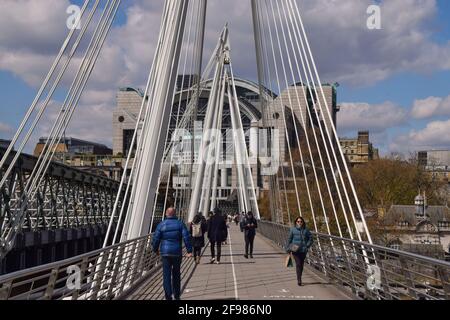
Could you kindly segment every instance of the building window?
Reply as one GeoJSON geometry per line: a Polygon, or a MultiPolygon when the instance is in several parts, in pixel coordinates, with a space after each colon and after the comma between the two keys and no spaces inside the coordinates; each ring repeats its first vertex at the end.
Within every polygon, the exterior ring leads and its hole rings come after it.
{"type": "Polygon", "coordinates": [[[400,221],[398,224],[398,226],[404,228],[409,227],[409,222],[405,221],[400,221]]]}
{"type": "Polygon", "coordinates": [[[450,222],[442,221],[441,221],[438,223],[439,229],[450,229],[450,222]]]}

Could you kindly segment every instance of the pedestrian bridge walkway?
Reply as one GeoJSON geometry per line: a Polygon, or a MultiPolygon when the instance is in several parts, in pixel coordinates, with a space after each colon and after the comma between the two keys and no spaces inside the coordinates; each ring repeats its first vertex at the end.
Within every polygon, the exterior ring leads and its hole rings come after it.
{"type": "MultiPolygon", "coordinates": [[[[228,242],[222,246],[222,256],[220,265],[210,264],[210,250],[209,245],[205,250],[200,264],[196,266],[193,259],[184,259],[182,267],[182,283],[183,293],[181,299],[186,300],[317,300],[346,300],[351,298],[327,280],[306,266],[303,276],[303,287],[298,287],[297,282],[295,268],[284,268],[284,262],[287,255],[271,241],[258,234],[255,240],[254,259],[245,259],[244,254],[244,237],[238,226],[230,225],[228,242]]],[[[126,298],[133,300],[153,300],[164,299],[164,291],[162,287],[162,274],[147,281],[141,285],[126,298]]]]}

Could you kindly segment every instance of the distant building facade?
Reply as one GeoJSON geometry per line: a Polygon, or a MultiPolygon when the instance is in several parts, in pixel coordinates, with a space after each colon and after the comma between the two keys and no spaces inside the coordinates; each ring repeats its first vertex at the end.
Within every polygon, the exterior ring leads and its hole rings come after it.
{"type": "MultiPolygon", "coordinates": [[[[55,145],[55,154],[53,160],[91,173],[107,177],[111,179],[118,180],[120,179],[122,170],[122,159],[113,156],[113,150],[102,144],[92,142],[70,137],[63,138],[55,145]]],[[[44,150],[48,138],[44,137],[39,139],[39,141],[34,150],[34,156],[39,157],[44,150]]]]}
{"type": "Polygon", "coordinates": [[[375,160],[379,158],[379,154],[378,149],[374,148],[370,140],[370,135],[369,131],[360,131],[357,138],[341,138],[340,141],[341,148],[346,156],[347,160],[351,165],[355,165],[367,163],[370,161],[375,160]]]}
{"type": "Polygon", "coordinates": [[[435,257],[441,259],[450,259],[450,209],[446,206],[427,206],[425,195],[418,195],[415,199],[415,205],[394,205],[384,214],[382,213],[378,218],[385,233],[385,240],[382,244],[397,249],[435,257]]]}
{"type": "Polygon", "coordinates": [[[427,171],[431,173],[434,177],[441,181],[444,181],[450,184],[450,150],[433,150],[431,151],[422,151],[418,152],[418,160],[419,166],[423,167],[427,171]]]}
{"type": "Polygon", "coordinates": [[[4,148],[8,148],[11,142],[12,141],[8,140],[0,139],[0,147],[4,148]]]}

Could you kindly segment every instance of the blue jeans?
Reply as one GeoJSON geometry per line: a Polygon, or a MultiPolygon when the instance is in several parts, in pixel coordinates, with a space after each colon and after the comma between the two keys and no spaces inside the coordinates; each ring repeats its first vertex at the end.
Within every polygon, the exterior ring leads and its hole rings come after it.
{"type": "Polygon", "coordinates": [[[173,256],[162,256],[163,270],[163,285],[165,292],[165,296],[166,300],[172,300],[172,294],[175,300],[180,300],[181,280],[181,273],[180,271],[181,267],[182,257],[178,256],[177,257],[173,256]]]}

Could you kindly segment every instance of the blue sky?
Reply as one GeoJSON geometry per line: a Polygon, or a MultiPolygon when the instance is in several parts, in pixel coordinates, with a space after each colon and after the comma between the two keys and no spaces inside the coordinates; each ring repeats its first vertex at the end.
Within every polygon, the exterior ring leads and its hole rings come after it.
{"type": "MultiPolygon", "coordinates": [[[[343,107],[338,117],[338,131],[343,136],[356,135],[357,129],[368,129],[372,131],[373,142],[386,154],[396,151],[405,152],[429,148],[450,149],[450,97],[447,106],[446,98],[450,96],[450,0],[401,0],[381,1],[383,31],[370,33],[353,21],[365,18],[360,9],[373,2],[369,0],[355,0],[356,6],[345,6],[352,0],[342,0],[339,5],[333,0],[299,0],[299,4],[305,8],[306,26],[311,31],[312,45],[324,81],[339,82],[338,101],[343,107]],[[377,77],[363,76],[362,70],[373,70],[377,77]],[[319,18],[315,16],[318,6],[326,5],[319,18]],[[375,42],[381,44],[381,48],[372,46],[375,42]],[[436,111],[428,112],[434,104],[436,111]],[[335,22],[327,16],[337,18],[335,22]]],[[[142,86],[146,76],[158,27],[158,17],[162,1],[137,1],[124,1],[108,41],[108,49],[105,53],[104,68],[95,75],[87,88],[90,92],[82,102],[84,108],[98,112],[90,117],[104,129],[87,133],[88,129],[93,127],[92,122],[85,125],[81,124],[82,117],[74,124],[72,134],[112,145],[111,130],[111,113],[114,106],[115,91],[122,86],[142,86]],[[101,77],[104,70],[111,73],[111,83],[101,77]],[[142,51],[136,43],[143,43],[142,51]]],[[[35,31],[35,37],[44,39],[39,43],[50,43],[45,49],[17,31],[23,26],[14,17],[15,9],[18,15],[37,12],[32,0],[23,1],[24,10],[19,10],[14,0],[1,0],[0,10],[0,138],[11,138],[36,93],[40,80],[44,77],[65,33],[59,29],[66,18],[63,4],[56,14],[49,9],[69,0],[42,0],[41,19],[31,16],[29,20],[36,19],[55,39],[46,39],[46,34],[35,31]]],[[[253,55],[238,54],[252,49],[250,15],[248,4],[237,0],[231,0],[225,9],[218,1],[210,0],[206,51],[213,46],[218,33],[223,23],[231,19],[233,45],[236,49],[235,59],[242,59],[236,65],[236,74],[252,79],[256,78],[253,55]],[[229,14],[224,14],[220,10],[229,10],[229,14]]],[[[70,2],[79,5],[84,1],[75,0],[70,2]]]]}

